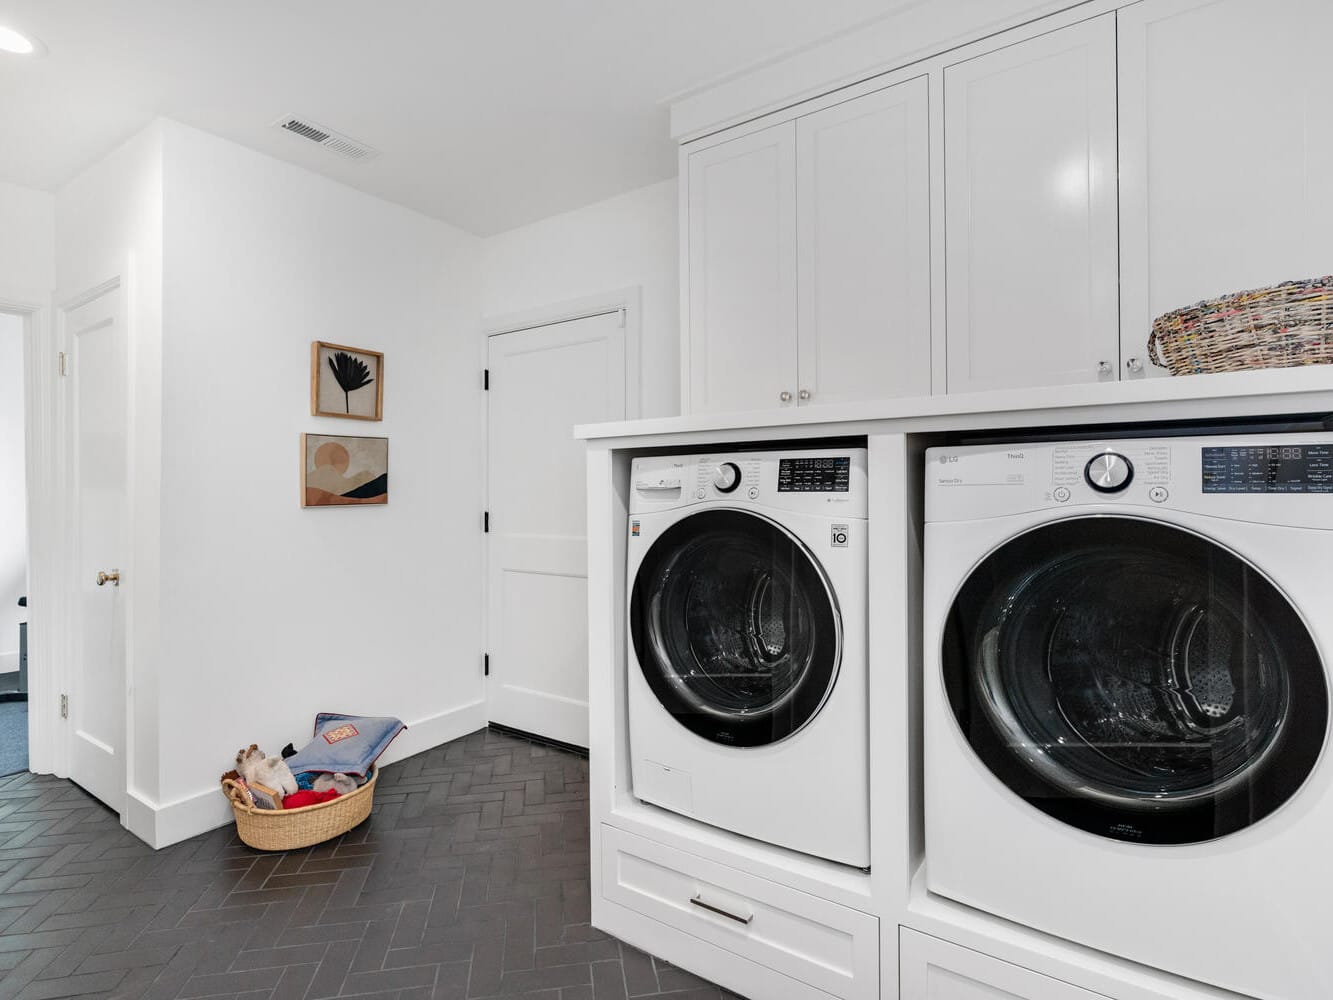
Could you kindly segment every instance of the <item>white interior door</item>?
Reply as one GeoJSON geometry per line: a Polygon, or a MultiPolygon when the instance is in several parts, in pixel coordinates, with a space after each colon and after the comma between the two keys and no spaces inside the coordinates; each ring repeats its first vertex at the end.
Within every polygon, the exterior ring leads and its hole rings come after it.
{"type": "Polygon", "coordinates": [[[587,683],[586,502],[584,445],[571,436],[575,424],[624,419],[626,413],[625,314],[619,311],[489,337],[489,551],[488,558],[489,708],[491,721],[577,746],[588,747],[587,683]]]}
{"type": "Polygon", "coordinates": [[[97,583],[98,574],[122,569],[127,550],[129,505],[128,390],[129,365],[122,287],[115,281],[82,296],[63,311],[71,357],[71,492],[73,508],[73,656],[68,687],[69,777],[118,813],[124,813],[127,776],[125,760],[126,682],[125,609],[126,591],[133,581],[97,583]]]}

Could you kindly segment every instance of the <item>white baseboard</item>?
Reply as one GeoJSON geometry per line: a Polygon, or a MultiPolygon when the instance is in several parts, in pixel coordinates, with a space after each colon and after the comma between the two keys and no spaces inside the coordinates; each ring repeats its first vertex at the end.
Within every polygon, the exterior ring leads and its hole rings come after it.
{"type": "MultiPolygon", "coordinates": [[[[231,823],[234,819],[229,804],[216,785],[204,790],[165,804],[155,804],[132,790],[129,793],[124,824],[128,830],[156,850],[231,823]]],[[[380,765],[389,764],[456,739],[487,726],[486,702],[477,701],[419,721],[408,722],[408,728],[396,738],[379,760],[380,765]]]]}

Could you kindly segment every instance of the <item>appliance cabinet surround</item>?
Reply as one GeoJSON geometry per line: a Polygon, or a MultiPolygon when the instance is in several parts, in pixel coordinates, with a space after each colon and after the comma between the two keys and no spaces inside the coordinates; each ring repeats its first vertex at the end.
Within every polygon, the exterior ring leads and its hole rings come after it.
{"type": "Polygon", "coordinates": [[[719,412],[854,401],[879,396],[925,396],[931,389],[928,83],[919,77],[685,154],[687,273],[685,367],[686,412],[719,412]]]}
{"type": "Polygon", "coordinates": [[[1167,375],[1146,353],[1153,318],[1205,298],[1333,272],[1333,119],[1322,107],[1333,86],[1333,64],[1319,47],[1333,32],[1333,5],[1319,0],[1093,0],[893,71],[877,91],[871,78],[824,95],[682,145],[682,413],[726,412],[1012,388],[1137,380],[1167,375]]]}

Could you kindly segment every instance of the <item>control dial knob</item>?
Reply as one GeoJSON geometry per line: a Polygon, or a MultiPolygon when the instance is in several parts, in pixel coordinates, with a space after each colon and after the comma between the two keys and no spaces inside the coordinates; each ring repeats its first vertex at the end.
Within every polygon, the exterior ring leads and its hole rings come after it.
{"type": "Polygon", "coordinates": [[[735,463],[725,462],[718,466],[713,477],[713,484],[720,493],[730,493],[737,489],[741,481],[741,471],[735,463]]]}
{"type": "Polygon", "coordinates": [[[1094,490],[1104,493],[1114,493],[1126,489],[1132,480],[1134,472],[1133,466],[1129,459],[1123,455],[1111,451],[1107,451],[1092,458],[1085,467],[1085,480],[1094,490]]]}

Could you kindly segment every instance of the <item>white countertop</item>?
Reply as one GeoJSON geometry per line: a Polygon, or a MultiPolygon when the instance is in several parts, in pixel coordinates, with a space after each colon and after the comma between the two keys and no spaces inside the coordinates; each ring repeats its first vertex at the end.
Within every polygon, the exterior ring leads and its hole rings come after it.
{"type": "Polygon", "coordinates": [[[787,429],[802,434],[864,432],[866,424],[876,424],[878,432],[919,432],[1087,423],[1121,423],[1154,420],[1238,418],[1333,411],[1333,365],[1219,374],[894,399],[841,405],[816,405],[730,413],[715,413],[576,426],[574,437],[591,441],[633,438],[671,438],[682,435],[707,436],[723,432],[750,431],[766,436],[773,431],[787,429]]]}

